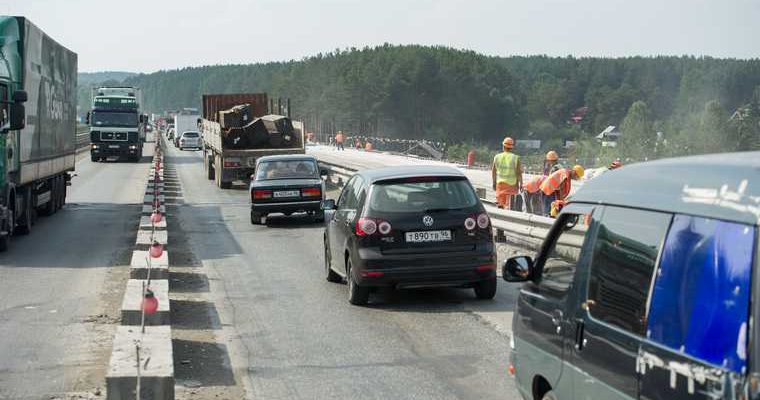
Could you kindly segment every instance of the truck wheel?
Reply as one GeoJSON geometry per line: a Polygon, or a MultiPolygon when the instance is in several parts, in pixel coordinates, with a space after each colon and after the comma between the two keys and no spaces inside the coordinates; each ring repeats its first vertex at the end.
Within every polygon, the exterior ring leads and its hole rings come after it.
{"type": "Polygon", "coordinates": [[[4,235],[0,236],[0,252],[3,252],[7,251],[8,247],[9,239],[9,235],[4,235]]]}
{"type": "Polygon", "coordinates": [[[15,229],[15,234],[26,235],[31,234],[33,216],[33,212],[31,204],[31,189],[28,189],[24,197],[24,210],[20,217],[22,218],[18,223],[15,229]]]}
{"type": "Polygon", "coordinates": [[[209,159],[207,156],[208,160],[206,163],[207,169],[207,179],[210,180],[214,180],[215,178],[215,167],[212,162],[210,158],[209,159]]]}
{"type": "Polygon", "coordinates": [[[91,156],[91,162],[97,162],[98,160],[98,158],[96,156],[92,155],[91,156]]]}

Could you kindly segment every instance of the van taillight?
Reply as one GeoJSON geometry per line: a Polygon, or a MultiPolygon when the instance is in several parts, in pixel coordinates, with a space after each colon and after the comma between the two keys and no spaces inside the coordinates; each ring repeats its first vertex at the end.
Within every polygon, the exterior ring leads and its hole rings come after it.
{"type": "Polygon", "coordinates": [[[252,195],[252,200],[271,199],[272,197],[272,190],[253,190],[252,195]]]}

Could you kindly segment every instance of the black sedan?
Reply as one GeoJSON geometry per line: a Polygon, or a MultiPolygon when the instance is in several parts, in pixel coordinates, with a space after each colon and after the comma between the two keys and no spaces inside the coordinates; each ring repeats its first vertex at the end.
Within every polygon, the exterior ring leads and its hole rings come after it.
{"type": "Polygon", "coordinates": [[[303,155],[279,155],[262,157],[257,160],[255,171],[250,184],[251,204],[251,224],[259,224],[268,214],[281,213],[288,216],[293,213],[304,212],[314,216],[315,220],[319,222],[324,221],[324,213],[321,208],[321,204],[324,197],[324,184],[321,175],[318,165],[314,157],[303,155]]]}
{"type": "Polygon", "coordinates": [[[380,287],[407,288],[430,287],[472,287],[479,299],[492,299],[496,294],[495,254],[490,220],[470,183],[462,173],[451,167],[416,166],[412,167],[392,167],[360,171],[349,180],[337,201],[324,200],[326,224],[324,240],[326,278],[330,282],[348,282],[349,302],[356,305],[367,304],[372,289],[380,287]]]}

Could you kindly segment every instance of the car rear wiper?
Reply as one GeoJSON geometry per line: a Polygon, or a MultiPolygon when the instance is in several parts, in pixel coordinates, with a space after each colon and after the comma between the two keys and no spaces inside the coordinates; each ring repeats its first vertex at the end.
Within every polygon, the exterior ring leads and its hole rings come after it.
{"type": "Polygon", "coordinates": [[[425,213],[441,212],[444,211],[461,210],[463,208],[459,207],[457,208],[432,208],[424,210],[425,213]]]}

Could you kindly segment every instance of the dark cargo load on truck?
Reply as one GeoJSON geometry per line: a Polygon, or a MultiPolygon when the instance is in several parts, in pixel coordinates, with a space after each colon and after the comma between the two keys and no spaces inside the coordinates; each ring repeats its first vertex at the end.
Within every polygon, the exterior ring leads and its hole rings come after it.
{"type": "Polygon", "coordinates": [[[226,148],[235,149],[251,149],[273,147],[273,148],[286,147],[294,147],[300,145],[297,135],[295,135],[293,125],[291,120],[285,116],[273,115],[268,115],[257,119],[240,128],[222,129],[222,135],[223,143],[226,148]]]}
{"type": "Polygon", "coordinates": [[[252,94],[213,94],[203,95],[202,100],[203,106],[202,115],[204,119],[217,122],[222,122],[218,120],[220,111],[229,109],[233,107],[246,104],[250,105],[252,118],[259,117],[266,114],[268,109],[268,96],[264,93],[254,93],[252,94]]]}
{"type": "Polygon", "coordinates": [[[252,108],[250,104],[243,104],[227,110],[219,111],[219,121],[221,128],[225,129],[236,128],[240,128],[248,124],[253,121],[252,108]]]}

